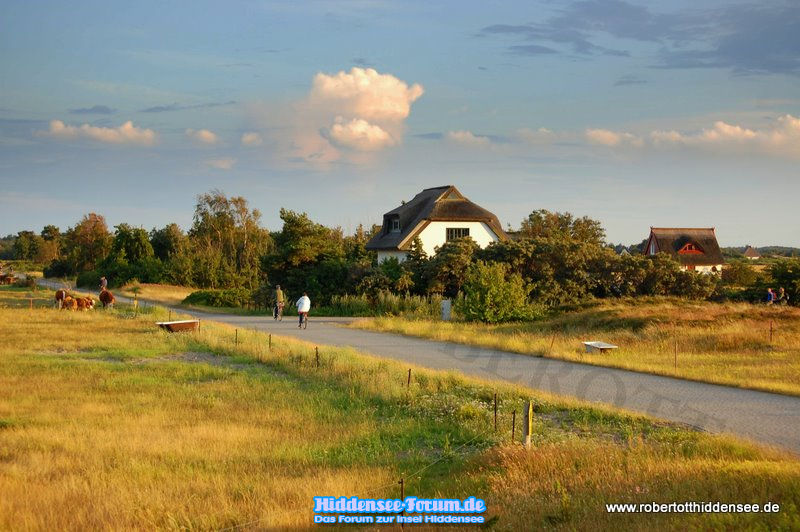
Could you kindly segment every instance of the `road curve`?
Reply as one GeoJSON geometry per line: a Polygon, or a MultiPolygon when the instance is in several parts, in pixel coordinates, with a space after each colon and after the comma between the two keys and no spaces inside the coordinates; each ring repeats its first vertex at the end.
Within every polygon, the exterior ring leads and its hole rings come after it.
{"type": "MultiPolygon", "coordinates": [[[[431,369],[452,370],[486,379],[503,381],[553,393],[606,404],[693,426],[712,433],[726,433],[800,454],[800,398],[769,393],[690,381],[552,359],[534,357],[495,350],[340,327],[353,319],[311,317],[307,330],[298,329],[296,315],[287,315],[281,323],[269,317],[237,316],[174,309],[178,312],[239,327],[304,339],[320,345],[347,346],[378,356],[390,358],[431,369]]],[[[41,282],[52,288],[57,283],[41,282]]]]}

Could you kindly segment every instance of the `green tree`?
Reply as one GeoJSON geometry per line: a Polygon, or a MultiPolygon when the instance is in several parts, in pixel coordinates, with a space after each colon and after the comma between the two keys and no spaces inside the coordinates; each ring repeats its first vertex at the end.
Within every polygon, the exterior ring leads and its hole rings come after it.
{"type": "Polygon", "coordinates": [[[195,284],[202,287],[217,288],[227,288],[244,287],[251,289],[258,285],[260,257],[267,252],[271,244],[269,233],[259,225],[261,214],[257,209],[250,210],[246,200],[241,197],[227,197],[219,189],[199,196],[195,209],[192,228],[189,232],[195,266],[195,284]]]}
{"type": "Polygon", "coordinates": [[[65,253],[68,273],[73,274],[84,271],[94,270],[97,264],[106,257],[111,246],[112,238],[103,216],[95,213],[88,213],[77,224],[69,229],[65,236],[65,253]]]}
{"type": "Polygon", "coordinates": [[[467,272],[479,248],[476,242],[470,237],[466,237],[447,242],[437,249],[435,256],[428,261],[426,275],[429,293],[438,294],[453,298],[458,294],[466,279],[467,272]]]}
{"type": "Polygon", "coordinates": [[[31,231],[19,231],[12,247],[13,255],[16,260],[35,260],[39,250],[42,240],[42,238],[31,231]]]}
{"type": "Polygon", "coordinates": [[[574,218],[572,214],[553,212],[543,209],[532,212],[522,223],[519,233],[522,238],[552,238],[560,240],[574,240],[591,244],[602,245],[605,238],[605,232],[599,222],[588,217],[574,218]]]}

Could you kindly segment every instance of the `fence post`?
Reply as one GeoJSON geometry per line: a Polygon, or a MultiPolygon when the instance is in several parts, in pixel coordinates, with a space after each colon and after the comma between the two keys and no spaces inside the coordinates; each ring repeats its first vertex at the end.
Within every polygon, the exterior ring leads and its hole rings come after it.
{"type": "Polygon", "coordinates": [[[407,385],[407,389],[410,390],[411,372],[411,368],[408,369],[407,385]]]}
{"type": "Polygon", "coordinates": [[[516,411],[515,409],[512,413],[512,440],[511,438],[512,444],[515,440],[516,418],[516,411]]]}
{"type": "Polygon", "coordinates": [[[773,340],[773,332],[774,330],[773,325],[773,321],[774,320],[770,319],[770,328],[769,341],[770,345],[772,344],[773,340]]]}
{"type": "Polygon", "coordinates": [[[494,393],[494,431],[496,434],[497,430],[497,393],[494,393]]]}
{"type": "Polygon", "coordinates": [[[268,339],[268,348],[271,353],[272,347],[272,336],[273,335],[269,334],[268,339]]]}
{"type": "Polygon", "coordinates": [[[235,331],[235,345],[238,345],[238,328],[236,328],[235,331]]]}
{"type": "Polygon", "coordinates": [[[526,448],[530,448],[531,444],[531,438],[533,419],[534,412],[533,409],[533,401],[528,401],[524,412],[523,427],[523,446],[526,448]]]}
{"type": "Polygon", "coordinates": [[[315,347],[315,353],[316,363],[316,367],[319,368],[320,366],[319,351],[318,347],[315,347]]]}

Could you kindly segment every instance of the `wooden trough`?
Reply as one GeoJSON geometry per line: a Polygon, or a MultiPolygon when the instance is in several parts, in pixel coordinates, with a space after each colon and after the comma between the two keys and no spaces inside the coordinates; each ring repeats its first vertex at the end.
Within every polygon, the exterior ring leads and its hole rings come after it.
{"type": "Polygon", "coordinates": [[[170,332],[180,332],[195,331],[199,330],[200,320],[197,319],[193,320],[185,320],[161,322],[156,322],[156,325],[170,332]]]}
{"type": "Polygon", "coordinates": [[[582,343],[586,346],[585,347],[587,353],[594,353],[598,352],[603,353],[607,352],[613,349],[617,349],[618,346],[604,342],[596,341],[586,341],[582,343]]]}

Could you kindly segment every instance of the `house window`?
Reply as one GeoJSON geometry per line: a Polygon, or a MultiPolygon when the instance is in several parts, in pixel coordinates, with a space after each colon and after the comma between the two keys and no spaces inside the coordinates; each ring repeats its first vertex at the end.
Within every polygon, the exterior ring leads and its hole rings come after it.
{"type": "Polygon", "coordinates": [[[400,232],[400,223],[399,219],[396,218],[391,220],[391,232],[400,232]]]}
{"type": "Polygon", "coordinates": [[[450,241],[469,236],[469,228],[446,228],[446,241],[450,241]]]}

